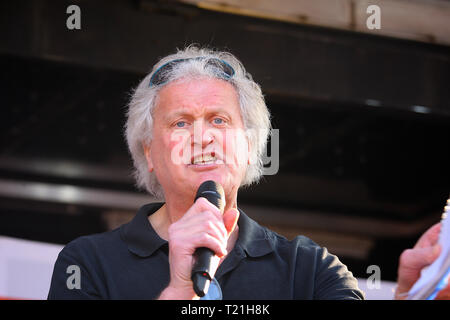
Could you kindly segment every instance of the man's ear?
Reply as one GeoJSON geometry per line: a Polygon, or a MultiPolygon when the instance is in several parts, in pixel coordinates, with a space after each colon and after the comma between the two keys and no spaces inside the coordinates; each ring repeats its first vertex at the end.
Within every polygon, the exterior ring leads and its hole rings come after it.
{"type": "Polygon", "coordinates": [[[150,145],[148,144],[143,143],[142,145],[144,150],[144,152],[147,162],[148,170],[149,172],[153,172],[154,169],[152,160],[151,158],[150,145]]]}

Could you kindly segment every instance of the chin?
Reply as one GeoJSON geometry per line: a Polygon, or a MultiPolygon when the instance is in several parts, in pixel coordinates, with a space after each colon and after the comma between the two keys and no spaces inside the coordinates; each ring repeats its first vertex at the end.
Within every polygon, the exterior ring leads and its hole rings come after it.
{"type": "Polygon", "coordinates": [[[210,170],[212,171],[198,172],[192,177],[192,186],[196,191],[200,185],[204,182],[210,180],[214,181],[222,185],[226,193],[232,191],[230,190],[236,189],[232,186],[237,185],[238,190],[241,181],[236,181],[235,177],[230,175],[229,171],[225,173],[218,170],[210,170]]]}
{"type": "Polygon", "coordinates": [[[196,180],[198,186],[202,183],[206,181],[211,180],[223,185],[225,179],[220,175],[218,174],[202,174],[204,175],[200,175],[196,180]]]}

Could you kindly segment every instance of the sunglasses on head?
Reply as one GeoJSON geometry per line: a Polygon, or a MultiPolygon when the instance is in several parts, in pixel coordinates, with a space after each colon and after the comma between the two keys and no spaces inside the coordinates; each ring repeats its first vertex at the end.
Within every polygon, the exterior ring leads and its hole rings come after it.
{"type": "Polygon", "coordinates": [[[194,57],[196,58],[176,59],[168,62],[164,64],[157,69],[152,76],[150,80],[149,87],[161,85],[168,81],[168,76],[175,66],[181,63],[191,60],[200,60],[207,59],[205,66],[205,68],[211,68],[217,71],[216,75],[224,80],[228,80],[233,77],[235,73],[234,69],[230,64],[223,60],[217,58],[199,57],[194,57]]]}

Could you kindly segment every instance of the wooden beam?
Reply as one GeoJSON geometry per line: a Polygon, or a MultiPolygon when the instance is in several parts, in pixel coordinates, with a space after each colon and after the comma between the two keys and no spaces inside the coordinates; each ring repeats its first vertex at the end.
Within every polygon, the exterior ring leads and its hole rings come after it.
{"type": "Polygon", "coordinates": [[[312,25],[386,36],[438,44],[450,45],[450,2],[442,0],[340,0],[333,1],[325,0],[282,0],[278,1],[266,0],[178,0],[181,2],[190,4],[205,9],[280,21],[292,23],[312,25]],[[369,29],[366,22],[372,14],[366,10],[371,5],[377,5],[380,9],[380,29],[369,29]]]}

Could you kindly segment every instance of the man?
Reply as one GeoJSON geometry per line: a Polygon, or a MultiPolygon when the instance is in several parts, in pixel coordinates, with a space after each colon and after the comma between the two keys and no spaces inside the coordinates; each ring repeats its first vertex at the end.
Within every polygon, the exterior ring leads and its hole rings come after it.
{"type": "MultiPolygon", "coordinates": [[[[138,185],[146,188],[149,193],[162,199],[162,203],[154,203],[142,207],[132,221],[113,231],[79,238],[68,244],[61,252],[56,263],[48,299],[134,299],[198,299],[190,279],[196,248],[206,247],[212,250],[220,260],[212,272],[219,298],[228,299],[362,299],[363,295],[357,286],[357,281],[339,260],[307,238],[300,236],[290,241],[259,225],[237,207],[238,188],[258,181],[262,173],[262,157],[270,129],[270,115],[263,98],[261,90],[237,59],[231,54],[190,46],[162,59],[135,90],[129,105],[126,136],[136,169],[135,174],[138,185]],[[222,212],[203,197],[194,202],[196,192],[201,183],[208,180],[216,181],[224,188],[225,208],[222,212]],[[68,285],[68,266],[79,267],[81,280],[78,287],[68,285]]],[[[410,288],[411,277],[408,273],[398,289],[405,290],[410,288]]]]}

